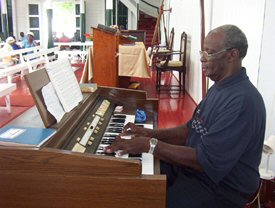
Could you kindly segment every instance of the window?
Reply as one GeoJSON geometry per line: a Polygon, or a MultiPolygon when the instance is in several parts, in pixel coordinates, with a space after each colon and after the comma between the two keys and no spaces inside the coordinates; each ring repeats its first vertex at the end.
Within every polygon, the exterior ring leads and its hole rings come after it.
{"type": "Polygon", "coordinates": [[[75,6],[75,11],[76,25],[76,31],[80,33],[80,26],[81,28],[80,21],[80,4],[76,3],[75,6]]]}
{"type": "Polygon", "coordinates": [[[39,4],[29,4],[28,7],[29,24],[29,31],[33,32],[35,36],[35,40],[38,41],[41,39],[40,34],[40,29],[41,31],[40,24],[40,13],[39,4]]]}

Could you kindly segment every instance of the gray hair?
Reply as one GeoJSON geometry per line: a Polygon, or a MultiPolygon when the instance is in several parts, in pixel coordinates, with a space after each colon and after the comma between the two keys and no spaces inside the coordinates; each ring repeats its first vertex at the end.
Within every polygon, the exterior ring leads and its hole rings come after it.
{"type": "Polygon", "coordinates": [[[247,52],[248,45],[246,36],[245,35],[242,30],[240,30],[237,26],[233,25],[225,25],[218,27],[209,32],[209,34],[219,32],[223,32],[224,34],[225,35],[223,44],[225,48],[234,48],[238,49],[240,56],[240,58],[244,58],[246,56],[247,52]]]}

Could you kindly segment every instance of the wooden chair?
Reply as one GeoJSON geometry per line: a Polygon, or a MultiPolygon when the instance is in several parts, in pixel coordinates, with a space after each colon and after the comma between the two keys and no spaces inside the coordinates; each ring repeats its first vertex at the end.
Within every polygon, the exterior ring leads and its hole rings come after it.
{"type": "Polygon", "coordinates": [[[178,51],[174,51],[171,53],[167,53],[162,56],[166,57],[164,61],[160,61],[162,62],[156,64],[156,87],[159,92],[162,89],[167,89],[171,91],[185,91],[185,84],[186,64],[186,57],[187,39],[187,35],[184,31],[181,35],[180,44],[180,50],[178,51]],[[179,84],[177,85],[169,84],[171,85],[161,85],[161,76],[163,72],[167,72],[168,71],[172,72],[176,70],[179,74],[179,84]],[[174,55],[179,55],[179,60],[170,60],[170,57],[174,55]]]}
{"type": "MultiPolygon", "coordinates": [[[[163,60],[164,60],[164,56],[165,54],[170,53],[173,51],[174,39],[174,29],[173,27],[170,33],[169,39],[168,42],[167,40],[168,44],[164,46],[159,45],[155,46],[153,50],[154,50],[153,55],[153,66],[155,69],[156,63],[157,63],[163,60]]],[[[171,60],[171,55],[170,58],[171,60]]]]}

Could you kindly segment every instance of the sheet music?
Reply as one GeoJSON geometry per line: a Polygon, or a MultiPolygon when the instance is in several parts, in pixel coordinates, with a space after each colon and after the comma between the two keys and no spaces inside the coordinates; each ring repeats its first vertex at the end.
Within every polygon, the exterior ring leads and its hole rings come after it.
{"type": "Polygon", "coordinates": [[[65,112],[62,106],[54,88],[51,82],[50,82],[42,88],[42,93],[44,100],[45,103],[48,111],[54,116],[58,123],[61,120],[65,113],[65,112]]]}
{"type": "Polygon", "coordinates": [[[50,79],[56,92],[59,99],[65,111],[66,112],[70,112],[73,108],[77,106],[80,101],[82,101],[83,97],[78,83],[74,73],[68,59],[60,59],[62,60],[55,61],[48,64],[47,63],[46,69],[48,73],[50,79]]]}

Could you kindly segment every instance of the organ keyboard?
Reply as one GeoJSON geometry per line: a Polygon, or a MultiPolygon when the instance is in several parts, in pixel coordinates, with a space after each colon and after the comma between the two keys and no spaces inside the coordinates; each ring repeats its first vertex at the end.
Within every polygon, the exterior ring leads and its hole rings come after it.
{"type": "MultiPolygon", "coordinates": [[[[71,144],[65,145],[65,149],[71,150],[75,152],[79,152],[84,153],[84,152],[91,153],[98,155],[112,156],[119,157],[126,159],[137,159],[141,160],[142,168],[142,174],[153,174],[154,159],[152,155],[144,153],[139,155],[128,155],[118,156],[114,153],[110,154],[105,153],[104,148],[112,144],[116,136],[122,133],[124,126],[129,122],[135,123],[135,115],[124,114],[115,112],[115,106],[111,104],[109,100],[105,99],[101,101],[101,102],[98,108],[91,111],[83,123],[84,126],[77,127],[78,130],[73,137],[77,138],[70,141],[71,144]],[[104,122],[107,121],[107,125],[104,130],[104,122]]],[[[153,128],[153,125],[147,124],[147,128],[153,128]]],[[[128,136],[123,138],[129,138],[128,136]]]]}
{"type": "MultiPolygon", "coordinates": [[[[141,109],[146,112],[147,120],[143,127],[156,127],[158,103],[157,99],[148,99],[145,92],[132,90],[104,87],[99,87],[97,91],[92,94],[86,95],[83,101],[57,124],[53,117],[48,113],[44,104],[39,98],[41,94],[41,87],[49,82],[40,70],[30,74],[25,78],[31,85],[38,84],[30,90],[36,99],[36,105],[40,114],[44,114],[43,122],[46,126],[57,129],[56,134],[39,148],[13,147],[0,147],[0,197],[0,207],[94,207],[98,208],[113,207],[127,207],[158,208],[165,207],[166,185],[166,177],[160,174],[159,162],[150,155],[148,160],[146,153],[139,155],[128,155],[130,159],[126,159],[105,154],[102,150],[103,146],[111,143],[115,135],[119,134],[125,124],[129,121],[134,121],[134,116],[137,109],[141,109]],[[122,112],[115,112],[116,106],[123,106],[122,112]],[[146,174],[143,169],[151,169],[151,174],[146,174]],[[150,167],[145,168],[146,164],[150,167]]],[[[24,115],[18,119],[22,123],[13,123],[20,125],[27,123],[24,119],[35,120],[36,115],[28,115],[26,119],[24,115]]]]}

